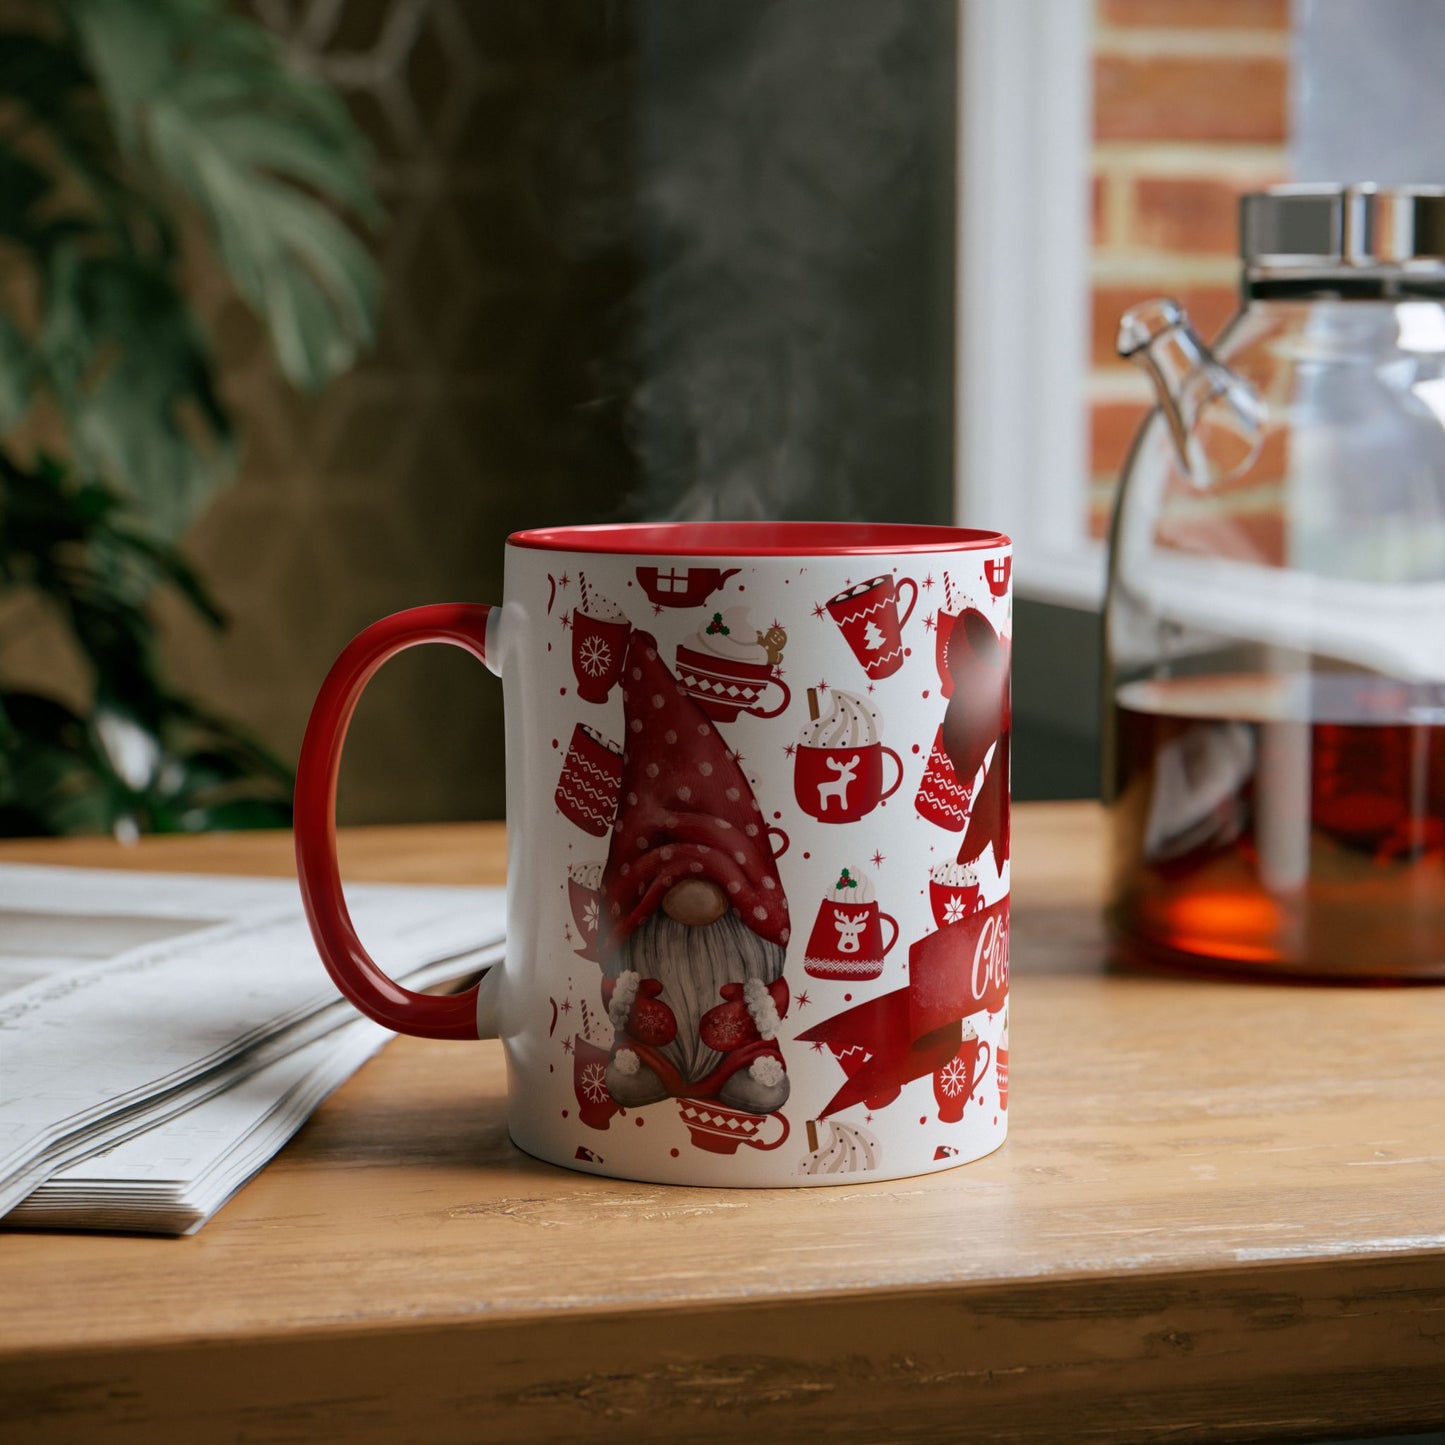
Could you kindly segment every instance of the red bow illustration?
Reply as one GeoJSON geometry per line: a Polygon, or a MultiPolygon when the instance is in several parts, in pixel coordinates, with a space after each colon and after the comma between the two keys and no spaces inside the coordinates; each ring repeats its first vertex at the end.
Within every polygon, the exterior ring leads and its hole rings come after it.
{"type": "Polygon", "coordinates": [[[996,863],[1001,869],[1010,849],[1009,789],[1011,714],[1010,671],[1011,642],[1000,637],[982,611],[969,608],[958,617],[949,636],[947,659],[954,686],[943,723],[943,746],[961,783],[970,787],[993,744],[998,743],[973,803],[958,857],[960,864],[972,864],[992,843],[996,863]]]}

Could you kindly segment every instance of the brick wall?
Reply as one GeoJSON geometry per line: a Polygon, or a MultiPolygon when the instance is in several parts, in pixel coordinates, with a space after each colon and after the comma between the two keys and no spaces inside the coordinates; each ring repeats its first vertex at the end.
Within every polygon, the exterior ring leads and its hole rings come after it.
{"type": "Polygon", "coordinates": [[[1187,307],[1202,335],[1212,337],[1235,310],[1238,273],[1236,208],[1239,194],[1286,180],[1290,17],[1288,0],[1095,0],[1092,299],[1090,399],[1090,532],[1097,537],[1105,534],[1117,476],[1135,432],[1151,401],[1143,374],[1114,355],[1118,317],[1131,303],[1156,294],[1173,294],[1187,307]]]}

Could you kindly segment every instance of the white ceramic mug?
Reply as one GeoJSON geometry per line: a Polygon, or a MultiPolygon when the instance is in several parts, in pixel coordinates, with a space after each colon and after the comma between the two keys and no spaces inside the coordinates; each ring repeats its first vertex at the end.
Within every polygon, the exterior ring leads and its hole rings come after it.
{"type": "Polygon", "coordinates": [[[342,992],[373,1018],[399,1031],[449,1039],[501,1036],[509,1065],[509,1133],[526,1153],[583,1172],[674,1184],[772,1186],[906,1177],[975,1160],[1003,1142],[1007,1116],[989,1070],[971,1109],[939,1105],[938,1083],[970,1037],[999,1044],[1008,984],[1009,588],[1010,542],[999,534],[906,524],[713,523],[535,529],[508,538],[502,607],[462,604],[417,608],[377,622],[346,648],[321,687],[298,767],[296,838],[301,888],[319,952],[342,992]],[[459,644],[504,678],[507,730],[508,958],[467,995],[415,995],[386,977],[356,938],[342,895],[333,834],[336,781],[345,729],[364,684],[389,655],[422,641],[459,644]],[[866,866],[898,935],[873,978],[817,978],[804,967],[813,912],[848,863],[866,866]],[[766,674],[785,703],[777,713],[705,706],[674,672],[678,648],[703,636],[751,686],[766,674]],[[830,601],[866,583],[891,597],[906,578],[919,598],[887,633],[902,660],[869,672],[830,601]],[[805,749],[876,751],[886,741],[904,776],[860,818],[847,800],[848,777],[799,772],[805,749]],[[976,787],[962,836],[911,806],[936,742],[976,787]],[[964,918],[939,922],[930,904],[930,870],[952,857],[978,875],[978,903],[964,918]],[[945,585],[959,601],[948,650],[953,696],[941,693],[932,635],[945,585]],[[572,644],[584,570],[589,623],[580,648],[572,644]]]}

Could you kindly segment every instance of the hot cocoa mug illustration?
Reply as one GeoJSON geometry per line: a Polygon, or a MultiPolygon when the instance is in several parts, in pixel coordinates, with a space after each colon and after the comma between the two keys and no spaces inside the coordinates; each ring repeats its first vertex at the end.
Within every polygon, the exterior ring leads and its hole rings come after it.
{"type": "Polygon", "coordinates": [[[819,909],[807,947],[804,968],[810,976],[823,979],[864,981],[879,977],[883,970],[885,956],[897,941],[898,925],[892,916],[882,912],[876,899],[852,905],[826,896],[819,909]],[[890,935],[885,943],[883,936],[883,924],[889,925],[890,935]]]}
{"type": "Polygon", "coordinates": [[[902,780],[902,762],[895,751],[876,742],[856,747],[833,748],[801,746],[797,749],[794,776],[796,799],[800,807],[820,822],[840,824],[859,821],[895,792],[902,780]],[[884,756],[892,761],[895,772],[891,782],[884,788],[884,756]]]}
{"type": "Polygon", "coordinates": [[[789,1138],[790,1126],[784,1114],[760,1116],[743,1112],[711,1100],[696,1100],[684,1098],[678,1100],[680,1115],[689,1132],[693,1146],[710,1153],[732,1155],[742,1144],[759,1151],[771,1151],[780,1147],[789,1138]],[[762,1128],[769,1119],[776,1120],[781,1126],[781,1132],[770,1141],[762,1137],[762,1128]]]}
{"type": "Polygon", "coordinates": [[[624,618],[597,617],[575,609],[571,616],[572,660],[578,696],[591,703],[605,703],[621,672],[623,656],[632,625],[624,618]]]}
{"type": "Polygon", "coordinates": [[[676,673],[679,684],[715,721],[732,722],[743,712],[767,720],[785,711],[791,700],[790,686],[777,674],[787,640],[787,631],[776,625],[764,632],[751,622],[746,608],[738,607],[714,613],[707,623],[677,646],[676,673]]]}
{"type": "Polygon", "coordinates": [[[600,862],[574,864],[569,867],[567,885],[568,899],[573,921],[583,945],[575,950],[578,956],[591,962],[599,962],[596,947],[601,920],[602,897],[599,885],[604,865],[600,862]]]}
{"type": "Polygon", "coordinates": [[[591,727],[580,723],[575,725],[565,761],[555,789],[555,802],[562,814],[584,831],[597,837],[608,834],[616,810],[622,770],[621,747],[591,727]]]}
{"type": "Polygon", "coordinates": [[[818,688],[809,688],[807,695],[811,721],[802,729],[794,760],[794,792],[800,808],[822,823],[847,823],[860,820],[896,791],[902,781],[903,766],[898,754],[878,741],[879,721],[876,711],[860,696],[838,689],[832,689],[825,709],[818,688]],[[884,755],[891,760],[894,772],[891,782],[884,787],[884,755]]]}
{"type": "Polygon", "coordinates": [[[831,598],[826,605],[859,661],[871,679],[877,680],[889,677],[901,667],[905,656],[901,633],[917,601],[918,589],[911,577],[896,581],[890,575],[881,575],[849,588],[831,598]],[[899,591],[909,589],[908,603],[899,615],[899,591]]]}
{"type": "MultiPolygon", "coordinates": [[[[927,873],[946,853],[950,836],[920,819],[897,781],[903,767],[883,745],[865,678],[823,604],[862,578],[976,573],[1010,547],[999,534],[905,524],[718,522],[532,529],[508,539],[501,606],[462,602],[415,608],[371,625],[343,650],[321,688],[298,763],[295,827],[301,893],[319,954],[341,992],[374,1020],[393,1030],[453,1041],[499,1040],[507,1062],[506,1134],[531,1156],[596,1176],[695,1186],[789,1187],[912,1177],[967,1163],[1000,1147],[1008,1128],[1004,1111],[969,1109],[958,1126],[926,1119],[912,1096],[957,1054],[962,1021],[977,1010],[966,951],[949,948],[949,929],[935,930],[940,946],[903,963],[899,938],[877,983],[819,983],[805,971],[804,948],[837,863],[887,856],[884,879],[911,911],[903,927],[927,923],[927,873]],[[473,767],[506,773],[507,955],[465,994],[425,995],[400,987],[366,951],[364,917],[348,912],[336,854],[334,815],[344,737],[361,693],[394,654],[426,642],[461,647],[502,678],[507,735],[480,739],[473,767]],[[737,660],[785,669],[798,697],[772,722],[743,710],[778,705],[771,682],[725,724],[675,674],[677,653],[714,615],[761,652],[737,660]],[[638,612],[604,709],[579,693],[569,612],[555,606],[561,578],[587,577],[581,615],[604,621],[603,598],[638,612]],[[798,1174],[799,1143],[808,1119],[847,1123],[856,1104],[873,1111],[870,1167],[854,1174],[798,1174]],[[815,682],[824,713],[802,738],[801,678],[815,682]],[[640,568],[668,574],[670,606],[645,599],[640,568]],[[839,708],[822,680],[835,675],[861,694],[839,708]],[[798,1032],[810,1024],[839,1030],[817,1051],[798,1032]],[[824,877],[818,859],[852,839],[858,855],[831,859],[824,877]],[[733,604],[750,609],[746,633],[726,620],[733,604]],[[850,1011],[877,1003],[853,1036],[850,1011]]],[[[940,722],[933,649],[919,644],[877,692],[897,754],[926,749],[940,722]]],[[[872,909],[832,900],[846,917],[825,916],[837,959],[873,958],[887,947],[891,925],[872,909]]],[[[954,648],[956,698],[967,690],[1007,743],[1006,671],[974,665],[954,648]]],[[[989,908],[1007,910],[1008,856],[996,847],[986,873],[989,908]]],[[[610,675],[585,623],[577,656],[600,688],[610,675]]],[[[984,603],[1005,640],[1011,620],[1006,599],[984,603]]],[[[992,1011],[1006,1003],[1006,978],[988,996],[992,1011]]],[[[500,1120],[500,1099],[473,1101],[500,1120]]]]}
{"type": "Polygon", "coordinates": [[[931,868],[928,888],[930,905],[938,927],[944,927],[960,921],[975,911],[979,907],[981,891],[977,874],[973,868],[950,861],[931,868]]]}
{"type": "Polygon", "coordinates": [[[956,1123],[961,1120],[965,1106],[987,1071],[991,1056],[989,1042],[979,1039],[972,1028],[967,1026],[958,1054],[934,1073],[934,1088],[941,1122],[956,1123]]]}

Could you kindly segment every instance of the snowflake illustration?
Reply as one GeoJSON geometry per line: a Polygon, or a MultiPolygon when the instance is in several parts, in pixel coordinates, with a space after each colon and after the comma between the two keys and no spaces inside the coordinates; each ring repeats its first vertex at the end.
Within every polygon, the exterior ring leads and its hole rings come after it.
{"type": "Polygon", "coordinates": [[[942,1084],[944,1093],[951,1098],[956,1097],[963,1092],[968,1083],[966,1071],[961,1061],[955,1058],[948,1063],[942,1070],[942,1084]]]}
{"type": "Polygon", "coordinates": [[[950,924],[960,921],[966,914],[961,900],[956,894],[950,896],[945,906],[945,921],[950,924]]]}
{"type": "Polygon", "coordinates": [[[607,1097],[604,1066],[599,1063],[592,1063],[585,1067],[582,1074],[581,1085],[582,1091],[589,1101],[596,1104],[602,1103],[607,1097]]]}
{"type": "Polygon", "coordinates": [[[598,677],[604,674],[610,662],[610,647],[603,639],[596,637],[588,637],[583,642],[581,648],[581,665],[589,676],[598,677]]]}
{"type": "Polygon", "coordinates": [[[599,907],[596,899],[590,899],[584,908],[583,921],[588,932],[595,934],[597,930],[599,915],[599,907]]]}

